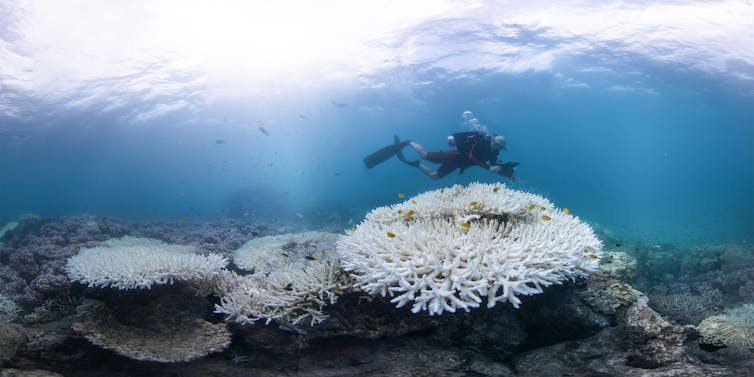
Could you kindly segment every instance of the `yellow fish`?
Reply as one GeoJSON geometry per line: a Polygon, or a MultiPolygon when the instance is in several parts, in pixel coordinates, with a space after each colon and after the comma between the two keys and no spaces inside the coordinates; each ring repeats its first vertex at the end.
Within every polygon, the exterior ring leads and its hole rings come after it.
{"type": "Polygon", "coordinates": [[[541,216],[542,220],[546,221],[550,221],[551,219],[552,218],[546,215],[543,215],[541,216]]]}
{"type": "Polygon", "coordinates": [[[350,229],[351,233],[355,233],[356,229],[355,225],[354,227],[353,227],[350,229]]]}
{"type": "Polygon", "coordinates": [[[406,212],[405,217],[406,219],[410,219],[413,215],[415,212],[412,210],[408,210],[410,211],[406,212]]]}
{"type": "Polygon", "coordinates": [[[398,198],[401,199],[405,198],[405,194],[399,192],[397,195],[398,198]]]}
{"type": "Polygon", "coordinates": [[[493,187],[493,192],[496,193],[499,191],[499,187],[495,187],[494,189],[493,187]]]}
{"type": "Polygon", "coordinates": [[[178,221],[178,225],[182,225],[183,223],[183,218],[181,217],[179,217],[178,221]]]}
{"type": "Polygon", "coordinates": [[[470,224],[468,222],[464,222],[459,225],[462,227],[468,229],[470,228],[470,224]]]}
{"type": "Polygon", "coordinates": [[[563,210],[564,214],[569,215],[571,214],[570,210],[568,208],[564,208],[563,210]]]}
{"type": "Polygon", "coordinates": [[[588,257],[591,259],[597,259],[598,257],[597,255],[593,254],[588,254],[588,257]]]}
{"type": "Polygon", "coordinates": [[[528,210],[531,210],[537,207],[536,206],[535,204],[531,204],[528,208],[528,210]]]}
{"type": "Polygon", "coordinates": [[[397,212],[398,214],[402,214],[404,212],[402,210],[398,210],[397,212]]]}
{"type": "Polygon", "coordinates": [[[478,203],[475,201],[473,201],[469,203],[469,206],[473,206],[471,207],[477,206],[478,203]]]}
{"type": "Polygon", "coordinates": [[[393,238],[395,237],[395,234],[391,232],[387,231],[389,232],[386,232],[387,237],[392,239],[393,238]]]}

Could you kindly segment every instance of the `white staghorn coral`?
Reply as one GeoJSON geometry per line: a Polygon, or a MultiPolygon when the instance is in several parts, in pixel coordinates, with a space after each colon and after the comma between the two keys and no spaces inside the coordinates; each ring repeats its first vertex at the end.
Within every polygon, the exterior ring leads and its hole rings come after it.
{"type": "Polygon", "coordinates": [[[82,248],[78,254],[70,258],[66,265],[66,272],[70,280],[94,287],[111,287],[123,290],[134,289],[149,289],[153,285],[171,284],[175,281],[204,281],[216,276],[227,264],[227,259],[219,255],[211,254],[205,256],[194,253],[194,247],[178,245],[170,245],[158,240],[128,237],[109,240],[93,248],[82,248]]]}
{"type": "Polygon", "coordinates": [[[222,301],[216,306],[215,311],[227,315],[227,320],[244,324],[251,323],[263,318],[268,322],[274,320],[296,324],[309,319],[312,326],[325,319],[323,307],[335,303],[341,291],[348,283],[334,254],[327,250],[333,250],[337,235],[323,232],[307,232],[303,233],[264,237],[247,242],[234,253],[234,263],[244,269],[252,271],[251,275],[239,276],[233,273],[224,273],[215,285],[222,301]]]}
{"type": "Polygon", "coordinates": [[[590,227],[578,219],[557,209],[548,200],[536,195],[509,189],[501,184],[492,185],[475,183],[466,188],[459,186],[427,192],[396,205],[377,208],[369,213],[365,220],[338,241],[337,250],[344,268],[356,281],[356,287],[374,295],[391,296],[399,308],[413,302],[412,312],[428,311],[431,315],[478,307],[486,296],[488,308],[507,300],[517,308],[521,302],[517,296],[541,293],[543,288],[566,280],[584,276],[597,270],[602,246],[590,227]]]}

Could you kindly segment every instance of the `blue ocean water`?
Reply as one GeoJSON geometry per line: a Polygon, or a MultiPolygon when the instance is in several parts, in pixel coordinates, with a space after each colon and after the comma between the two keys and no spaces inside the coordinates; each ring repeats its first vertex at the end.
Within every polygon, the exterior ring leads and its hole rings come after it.
{"type": "MultiPolygon", "coordinates": [[[[720,58],[726,68],[714,70],[696,63],[718,49],[689,40],[667,45],[664,38],[648,38],[643,44],[587,33],[556,34],[546,20],[516,20],[515,8],[505,16],[514,20],[506,23],[482,17],[483,11],[435,16],[365,38],[363,45],[383,52],[387,63],[361,66],[350,74],[302,79],[298,72],[284,70],[262,81],[244,81],[250,67],[224,73],[240,81],[229,85],[200,63],[187,66],[174,63],[191,55],[135,56],[125,73],[110,74],[105,71],[75,79],[63,75],[55,80],[39,77],[57,71],[56,63],[37,49],[35,29],[26,27],[19,3],[2,8],[6,29],[1,29],[3,69],[0,91],[0,218],[13,219],[29,212],[42,217],[58,217],[85,213],[119,218],[191,221],[232,217],[275,224],[313,228],[350,226],[373,207],[398,202],[397,193],[409,195],[448,185],[504,180],[476,167],[435,181],[394,159],[366,170],[361,158],[392,142],[394,134],[420,143],[430,150],[447,149],[446,136],[467,129],[461,114],[469,110],[489,131],[505,135],[509,145],[500,159],[519,162],[511,187],[540,194],[617,238],[638,239],[648,243],[699,244],[709,242],[752,242],[754,227],[754,64],[745,51],[720,58]],[[529,56],[547,55],[546,64],[529,56]],[[64,82],[52,89],[41,84],[64,82]],[[24,68],[24,63],[48,68],[24,68]],[[650,52],[629,47],[648,46],[650,52]]],[[[72,59],[94,52],[63,46],[59,53],[72,59]]],[[[704,39],[707,44],[728,42],[728,35],[704,39]]],[[[703,23],[703,12],[685,17],[703,23]]],[[[315,71],[328,72],[326,60],[315,71]]]]}

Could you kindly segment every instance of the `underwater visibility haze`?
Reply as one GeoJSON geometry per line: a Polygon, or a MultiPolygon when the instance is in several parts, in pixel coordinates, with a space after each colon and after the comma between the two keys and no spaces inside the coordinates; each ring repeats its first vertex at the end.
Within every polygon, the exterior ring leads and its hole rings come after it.
{"type": "MultiPolygon", "coordinates": [[[[659,280],[670,285],[684,273],[721,268],[727,261],[680,263],[703,245],[734,245],[750,258],[754,240],[754,4],[750,1],[408,1],[351,2],[347,1],[131,1],[127,2],[4,0],[0,4],[0,228],[13,221],[61,221],[82,216],[132,224],[161,223],[177,228],[217,222],[211,237],[223,237],[222,224],[246,224],[264,230],[254,235],[318,229],[340,233],[361,223],[372,208],[396,204],[427,191],[480,182],[540,195],[592,227],[606,248],[626,251],[638,260],[642,290],[659,280]],[[483,129],[506,137],[507,146],[499,155],[500,162],[518,162],[513,181],[474,166],[435,180],[393,157],[368,170],[362,159],[398,138],[419,143],[430,151],[450,149],[446,138],[453,133],[483,129]]],[[[11,254],[22,238],[8,231],[5,255],[0,251],[0,267],[19,268],[11,254]]],[[[29,310],[49,296],[49,292],[19,302],[29,310]]],[[[410,146],[402,150],[408,161],[420,158],[410,146]]],[[[717,308],[746,302],[742,294],[717,308]]],[[[179,243],[190,238],[174,235],[162,240],[179,243]]],[[[159,238],[160,232],[139,231],[140,236],[159,238]]],[[[733,257],[733,264],[749,259],[733,257]]]]}
{"type": "Polygon", "coordinates": [[[630,237],[647,238],[660,242],[749,241],[754,225],[754,135],[752,103],[751,8],[746,2],[563,4],[497,4],[446,2],[408,5],[300,4],[279,5],[142,2],[116,6],[77,1],[58,7],[45,2],[10,2],[2,6],[2,68],[0,217],[13,218],[28,212],[44,217],[84,214],[137,218],[193,219],[243,216],[304,222],[314,227],[320,222],[358,221],[369,208],[394,201],[396,192],[414,193],[458,183],[502,180],[476,168],[435,182],[394,160],[369,171],[362,166],[361,157],[391,142],[394,134],[433,149],[447,149],[446,136],[468,130],[461,113],[470,110],[483,126],[507,137],[508,147],[499,158],[520,162],[513,187],[545,195],[583,218],[630,237]]]}

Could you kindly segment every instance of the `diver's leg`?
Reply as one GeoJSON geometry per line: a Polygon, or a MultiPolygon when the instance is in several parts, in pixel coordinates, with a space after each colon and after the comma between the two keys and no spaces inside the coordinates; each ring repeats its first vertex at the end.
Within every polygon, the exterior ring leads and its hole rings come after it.
{"type": "Polygon", "coordinates": [[[428,176],[433,179],[437,179],[440,178],[440,177],[437,171],[427,166],[420,164],[416,167],[418,168],[424,173],[428,176]]]}
{"type": "Polygon", "coordinates": [[[425,149],[420,145],[414,142],[412,142],[408,144],[420,155],[422,159],[425,159],[427,155],[427,153],[425,149]]]}

